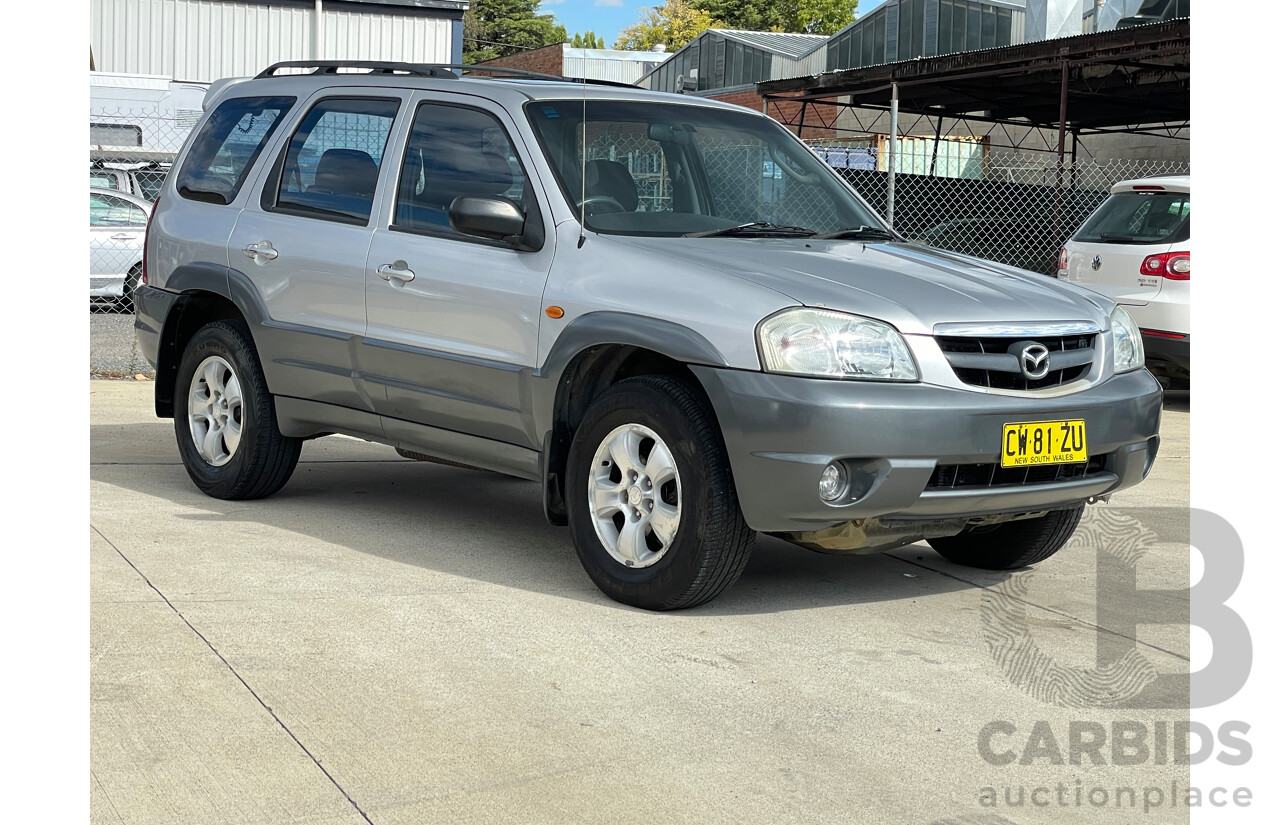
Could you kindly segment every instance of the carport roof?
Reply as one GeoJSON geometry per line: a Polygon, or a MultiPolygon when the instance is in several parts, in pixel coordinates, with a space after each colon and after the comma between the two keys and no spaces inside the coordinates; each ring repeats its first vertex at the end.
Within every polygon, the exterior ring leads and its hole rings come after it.
{"type": "Polygon", "coordinates": [[[952,54],[759,83],[756,88],[764,98],[831,103],[876,108],[889,107],[895,82],[901,111],[932,116],[955,117],[1056,128],[1059,124],[1066,72],[1066,127],[1072,131],[1139,131],[1142,125],[1190,122],[1190,21],[1184,18],[1163,23],[977,51],[952,54]]]}

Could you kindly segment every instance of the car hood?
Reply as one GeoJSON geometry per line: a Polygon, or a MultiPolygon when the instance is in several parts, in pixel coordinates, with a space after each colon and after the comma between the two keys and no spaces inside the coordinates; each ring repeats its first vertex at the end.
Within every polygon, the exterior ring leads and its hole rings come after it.
{"type": "Polygon", "coordinates": [[[1104,297],[1042,275],[967,256],[910,243],[897,243],[778,238],[614,238],[646,249],[666,260],[720,270],[787,295],[798,303],[847,311],[886,321],[907,334],[933,334],[935,324],[958,322],[1014,322],[1089,321],[1107,329],[1111,303],[1104,297]]]}

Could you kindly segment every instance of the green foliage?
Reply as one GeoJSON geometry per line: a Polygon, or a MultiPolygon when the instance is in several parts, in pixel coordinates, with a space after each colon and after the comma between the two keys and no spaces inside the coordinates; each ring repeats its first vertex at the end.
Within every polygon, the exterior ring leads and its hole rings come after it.
{"type": "Polygon", "coordinates": [[[538,0],[472,0],[469,10],[464,13],[463,26],[463,62],[476,63],[545,46],[569,41],[567,31],[551,14],[538,14],[538,0]]]}
{"type": "Polygon", "coordinates": [[[571,41],[571,46],[575,48],[598,49],[605,49],[609,47],[603,42],[603,38],[589,30],[584,33],[575,33],[571,41]]]}
{"type": "Polygon", "coordinates": [[[858,0],[691,0],[692,4],[721,22],[724,28],[752,31],[770,31],[821,34],[833,34],[854,20],[858,0]]]}
{"type": "Polygon", "coordinates": [[[639,20],[634,24],[622,30],[615,45],[615,49],[638,50],[651,50],[655,45],[665,44],[669,52],[681,48],[709,28],[721,26],[713,16],[688,0],[666,0],[662,6],[643,9],[639,20]]]}

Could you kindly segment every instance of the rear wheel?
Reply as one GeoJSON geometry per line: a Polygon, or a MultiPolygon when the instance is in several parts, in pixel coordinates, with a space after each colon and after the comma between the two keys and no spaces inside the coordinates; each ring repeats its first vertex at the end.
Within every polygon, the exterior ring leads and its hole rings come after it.
{"type": "Polygon", "coordinates": [[[755,536],[742,517],[719,428],[705,398],[686,383],[668,376],[645,376],[622,381],[605,391],[589,408],[574,437],[568,457],[566,496],[569,524],[578,556],[591,579],[605,594],[622,603],[653,610],[688,608],[709,601],[735,582],[746,565],[755,536]]]}
{"type": "Polygon", "coordinates": [[[189,476],[199,489],[217,499],[238,500],[260,498],[274,494],[288,481],[299,459],[302,440],[284,436],[279,432],[274,406],[247,328],[239,321],[218,321],[199,329],[186,348],[179,368],[176,388],[186,396],[179,396],[174,418],[178,450],[189,476]]]}
{"type": "Polygon", "coordinates": [[[1081,505],[1073,509],[1051,512],[1039,518],[1008,522],[990,527],[973,529],[954,536],[929,539],[928,543],[943,557],[956,564],[990,570],[1005,570],[1021,568],[1045,560],[1063,547],[1073,534],[1080,521],[1085,506],[1081,505]]]}

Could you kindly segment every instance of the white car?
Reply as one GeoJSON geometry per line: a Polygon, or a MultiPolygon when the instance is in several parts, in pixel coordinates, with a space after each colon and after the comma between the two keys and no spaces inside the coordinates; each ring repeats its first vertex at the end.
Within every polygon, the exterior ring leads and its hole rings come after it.
{"type": "Polygon", "coordinates": [[[1190,217],[1190,176],[1166,176],[1120,182],[1112,187],[1110,196],[1076,231],[1059,253],[1058,277],[1101,293],[1125,307],[1141,329],[1148,368],[1172,388],[1189,388],[1190,358],[1190,284],[1191,262],[1190,217]]]}
{"type": "Polygon", "coordinates": [[[150,203],[144,199],[113,190],[90,187],[90,299],[114,299],[127,308],[131,308],[133,296],[141,277],[144,238],[151,207],[150,203]]]}

